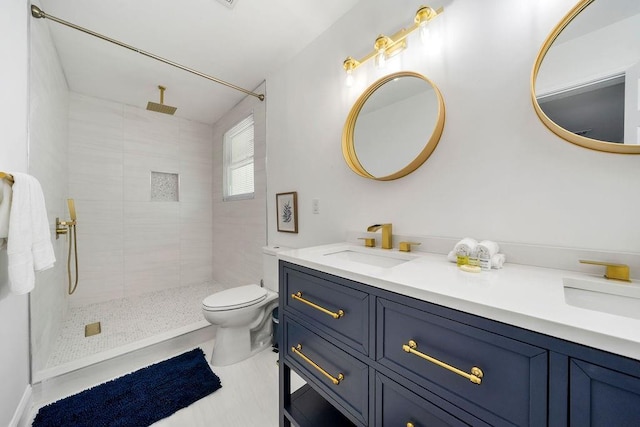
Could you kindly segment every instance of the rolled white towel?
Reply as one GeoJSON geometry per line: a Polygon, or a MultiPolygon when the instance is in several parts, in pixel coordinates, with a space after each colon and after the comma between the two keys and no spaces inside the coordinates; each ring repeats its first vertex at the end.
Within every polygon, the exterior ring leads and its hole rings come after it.
{"type": "Polygon", "coordinates": [[[450,251],[447,256],[448,261],[453,262],[457,262],[457,257],[454,251],[450,251]]]}
{"type": "Polygon", "coordinates": [[[453,251],[456,256],[471,256],[474,252],[478,243],[475,239],[471,238],[464,238],[457,243],[454,247],[453,251]]]}
{"type": "Polygon", "coordinates": [[[506,259],[505,255],[501,253],[496,253],[498,254],[493,255],[491,259],[491,267],[495,269],[501,269],[506,260],[506,259]]]}
{"type": "Polygon", "coordinates": [[[499,253],[499,246],[496,242],[487,240],[482,240],[476,247],[476,254],[479,259],[491,259],[495,254],[499,253]]]}

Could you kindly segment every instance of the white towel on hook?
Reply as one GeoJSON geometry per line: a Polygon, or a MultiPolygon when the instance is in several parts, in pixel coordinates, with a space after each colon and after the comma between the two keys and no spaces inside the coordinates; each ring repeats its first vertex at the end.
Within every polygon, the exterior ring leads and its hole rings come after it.
{"type": "Polygon", "coordinates": [[[16,294],[24,294],[33,290],[35,283],[35,271],[39,271],[54,267],[55,257],[52,245],[44,197],[40,184],[35,178],[26,174],[14,173],[13,195],[11,204],[7,243],[8,267],[10,289],[16,294]]]}
{"type": "Polygon", "coordinates": [[[0,250],[4,247],[8,234],[10,211],[11,202],[12,198],[12,188],[10,184],[5,180],[0,180],[0,250]]]}

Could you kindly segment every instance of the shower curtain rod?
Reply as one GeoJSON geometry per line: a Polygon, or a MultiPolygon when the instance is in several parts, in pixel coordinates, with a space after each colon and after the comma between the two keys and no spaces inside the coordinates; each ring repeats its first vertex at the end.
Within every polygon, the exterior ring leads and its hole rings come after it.
{"type": "Polygon", "coordinates": [[[31,12],[32,16],[39,19],[46,18],[58,23],[120,46],[161,62],[194,74],[204,78],[242,92],[255,97],[262,101],[264,100],[265,94],[258,94],[222,80],[195,70],[153,54],[134,47],[90,30],[45,13],[41,8],[31,4],[31,12]]]}

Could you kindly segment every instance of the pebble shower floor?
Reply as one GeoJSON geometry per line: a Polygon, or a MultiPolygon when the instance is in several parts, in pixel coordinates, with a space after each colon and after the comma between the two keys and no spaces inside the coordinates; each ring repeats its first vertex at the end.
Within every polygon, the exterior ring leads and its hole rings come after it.
{"type": "Polygon", "coordinates": [[[112,350],[125,345],[195,323],[205,322],[201,309],[202,300],[209,295],[224,289],[222,285],[210,283],[200,284],[168,289],[138,296],[109,301],[70,309],[62,327],[61,333],[47,362],[48,369],[105,351],[112,350]],[[101,321],[101,333],[90,337],[84,337],[85,324],[101,321]]]}

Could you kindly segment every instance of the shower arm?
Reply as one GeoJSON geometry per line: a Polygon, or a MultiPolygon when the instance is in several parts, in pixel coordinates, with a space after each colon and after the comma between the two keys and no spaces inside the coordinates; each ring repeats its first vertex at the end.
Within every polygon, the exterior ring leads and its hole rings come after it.
{"type": "Polygon", "coordinates": [[[255,97],[262,101],[265,99],[265,95],[256,93],[245,89],[230,83],[198,71],[161,57],[108,37],[85,28],[45,13],[41,8],[31,4],[31,13],[33,17],[38,18],[49,19],[55,22],[80,31],[90,35],[133,51],[145,56],[175,67],[236,90],[255,97]]]}

